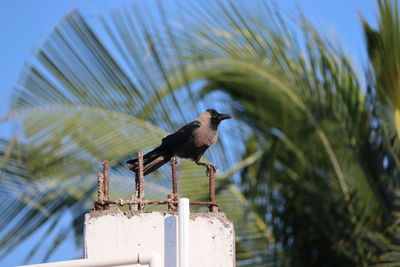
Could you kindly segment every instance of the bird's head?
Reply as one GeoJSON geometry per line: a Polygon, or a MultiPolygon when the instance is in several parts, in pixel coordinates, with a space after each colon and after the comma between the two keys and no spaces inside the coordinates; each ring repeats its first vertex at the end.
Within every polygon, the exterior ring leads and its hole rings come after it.
{"type": "Polygon", "coordinates": [[[217,121],[219,122],[226,119],[230,119],[231,117],[231,116],[227,114],[219,113],[214,109],[207,109],[206,112],[209,113],[210,116],[212,121],[217,121]]]}
{"type": "Polygon", "coordinates": [[[207,109],[204,113],[199,116],[203,118],[202,119],[206,120],[210,123],[213,128],[217,128],[219,124],[222,120],[229,119],[231,118],[231,116],[227,114],[219,113],[214,109],[207,109]]]}

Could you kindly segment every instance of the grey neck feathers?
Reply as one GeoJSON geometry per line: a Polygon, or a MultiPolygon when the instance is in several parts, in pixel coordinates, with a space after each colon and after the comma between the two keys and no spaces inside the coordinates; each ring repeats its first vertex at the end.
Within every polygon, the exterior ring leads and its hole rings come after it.
{"type": "Polygon", "coordinates": [[[211,121],[209,125],[211,129],[216,130],[217,130],[220,123],[220,122],[219,120],[215,120],[211,119],[211,121]]]}

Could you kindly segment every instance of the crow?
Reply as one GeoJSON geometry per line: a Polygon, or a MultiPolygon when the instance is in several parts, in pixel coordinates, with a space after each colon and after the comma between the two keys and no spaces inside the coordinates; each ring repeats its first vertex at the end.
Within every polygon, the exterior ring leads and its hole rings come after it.
{"type": "MultiPolygon", "coordinates": [[[[218,136],[218,127],[221,121],[226,119],[230,119],[231,115],[220,113],[213,109],[207,109],[204,113],[200,114],[193,122],[187,124],[174,133],[163,138],[161,145],[143,156],[144,162],[144,175],[150,174],[168,162],[174,157],[184,158],[193,160],[198,165],[207,167],[207,170],[212,167],[215,172],[216,168],[214,165],[201,162],[200,159],[204,153],[209,147],[217,142],[218,136]]],[[[136,173],[138,166],[138,159],[131,159],[126,162],[130,165],[129,169],[136,173]]]]}

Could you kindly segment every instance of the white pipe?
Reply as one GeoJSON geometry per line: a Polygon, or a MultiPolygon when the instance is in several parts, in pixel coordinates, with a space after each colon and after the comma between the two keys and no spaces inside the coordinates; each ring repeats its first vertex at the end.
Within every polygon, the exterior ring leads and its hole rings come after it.
{"type": "Polygon", "coordinates": [[[142,252],[138,254],[139,259],[139,263],[149,263],[149,266],[152,267],[162,267],[164,266],[163,261],[160,254],[159,253],[154,251],[149,251],[151,252],[142,252]]]}
{"type": "Polygon", "coordinates": [[[189,267],[189,217],[190,213],[189,204],[189,199],[187,198],[181,198],[180,197],[178,206],[179,228],[179,267],[189,267]]]}
{"type": "Polygon", "coordinates": [[[163,267],[163,262],[160,254],[154,251],[146,252],[135,253],[135,256],[129,256],[109,258],[84,259],[75,260],[58,262],[28,265],[23,266],[36,267],[100,267],[121,266],[133,264],[137,263],[144,264],[149,264],[150,267],[163,267]]]}

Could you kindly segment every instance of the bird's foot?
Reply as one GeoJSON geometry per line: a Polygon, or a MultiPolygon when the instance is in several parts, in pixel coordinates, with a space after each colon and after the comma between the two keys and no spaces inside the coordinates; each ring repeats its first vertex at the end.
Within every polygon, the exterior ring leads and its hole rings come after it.
{"type": "Polygon", "coordinates": [[[207,165],[206,175],[209,176],[210,176],[210,172],[211,168],[213,169],[213,173],[215,174],[217,170],[217,166],[210,164],[207,165]]]}
{"type": "Polygon", "coordinates": [[[178,163],[177,156],[176,158],[175,156],[171,158],[170,161],[172,163],[178,164],[176,163],[178,163]]]}
{"type": "Polygon", "coordinates": [[[207,176],[209,176],[210,174],[211,167],[212,168],[214,173],[216,172],[217,168],[218,167],[212,164],[204,163],[205,162],[196,161],[195,163],[200,166],[205,166],[207,168],[206,173],[207,176]]]}

